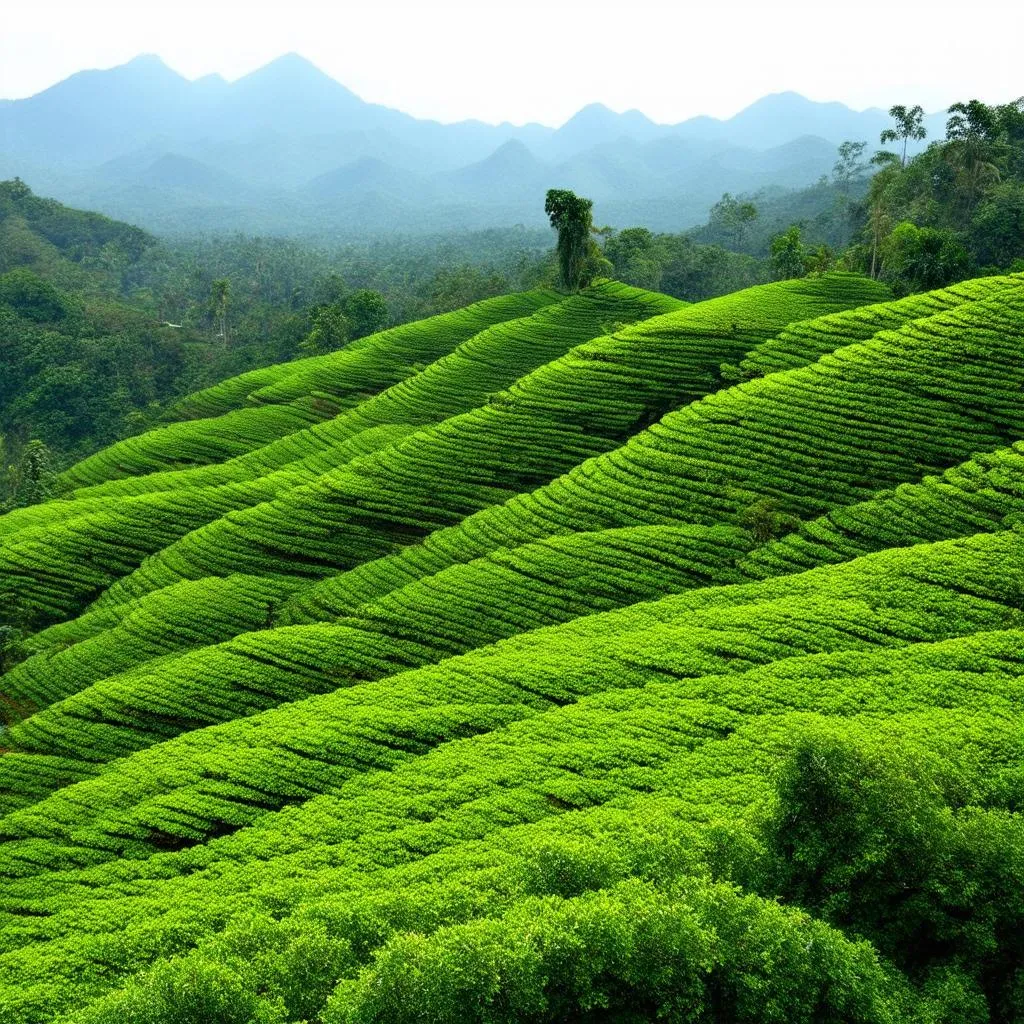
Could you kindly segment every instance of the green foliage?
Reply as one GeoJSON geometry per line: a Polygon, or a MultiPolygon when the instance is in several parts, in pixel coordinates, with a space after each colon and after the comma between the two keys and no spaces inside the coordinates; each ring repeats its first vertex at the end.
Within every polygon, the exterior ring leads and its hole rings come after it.
{"type": "Polygon", "coordinates": [[[551,189],[547,192],[545,200],[545,212],[558,235],[556,250],[559,262],[561,286],[573,294],[587,286],[601,273],[603,266],[601,255],[591,236],[592,228],[592,201],[578,196],[568,190],[551,189]]]}
{"type": "Polygon", "coordinates": [[[772,539],[788,533],[797,528],[799,521],[793,516],[780,512],[778,502],[772,498],[764,497],[751,504],[739,517],[739,525],[751,534],[756,543],[762,544],[772,539]]]}
{"type": "Polygon", "coordinates": [[[0,275],[0,304],[8,305],[16,315],[37,323],[54,322],[61,321],[68,314],[67,306],[58,290],[44,281],[30,270],[19,268],[0,275]]]}
{"type": "Polygon", "coordinates": [[[278,1024],[285,1019],[283,1008],[259,998],[235,973],[223,965],[193,959],[179,961],[171,960],[157,966],[143,982],[99,1005],[82,1017],[83,1024],[232,1024],[278,1024]]]}
{"type": "MultiPolygon", "coordinates": [[[[656,288],[689,301],[711,298],[766,281],[768,277],[767,268],[762,260],[714,245],[695,243],[688,234],[653,234],[645,228],[628,228],[615,234],[610,228],[605,237],[603,255],[611,264],[611,272],[615,278],[639,287],[656,288]]],[[[723,241],[730,241],[723,233],[723,241]]]]}
{"type": "Polygon", "coordinates": [[[884,975],[869,951],[796,914],[718,886],[684,885],[668,893],[633,881],[602,892],[569,900],[527,901],[503,918],[481,920],[440,930],[429,937],[398,937],[382,949],[358,981],[339,985],[324,1014],[326,1024],[428,1020],[446,1024],[462,1021],[563,1021],[600,1013],[600,1020],[682,1018],[696,1022],[731,1021],[763,1024],[827,1020],[861,1022],[890,1020],[884,975]]]}
{"type": "Polygon", "coordinates": [[[386,301],[380,293],[369,289],[360,289],[348,296],[344,302],[343,312],[350,325],[351,337],[357,339],[377,332],[385,328],[388,322],[388,310],[386,301]]]}
{"type": "Polygon", "coordinates": [[[320,355],[340,349],[350,340],[358,339],[382,330],[387,326],[388,318],[387,304],[380,293],[367,289],[360,289],[332,303],[318,306],[312,314],[312,330],[298,348],[307,355],[320,355]]]}
{"type": "Polygon", "coordinates": [[[890,108],[889,114],[894,120],[896,126],[884,129],[881,133],[880,140],[882,144],[889,142],[902,142],[901,166],[906,166],[907,145],[910,140],[920,141],[926,138],[927,133],[923,125],[924,110],[919,104],[911,108],[901,105],[896,105],[890,108]]]}
{"type": "Polygon", "coordinates": [[[945,139],[934,143],[912,159],[906,159],[906,142],[924,137],[918,109],[892,108],[899,126],[884,133],[882,142],[903,139],[903,154],[877,153],[873,162],[881,168],[872,179],[867,203],[859,213],[862,244],[847,251],[847,264],[888,279],[898,292],[923,291],[964,279],[981,270],[990,273],[1011,267],[1024,253],[1024,235],[1020,234],[1021,194],[1024,181],[1024,98],[1008,104],[990,106],[975,100],[950,106],[945,139]]]}
{"type": "Polygon", "coordinates": [[[1010,810],[972,806],[978,797],[964,790],[954,766],[936,757],[894,750],[883,744],[857,744],[838,733],[813,734],[798,742],[779,774],[777,807],[769,829],[769,841],[782,867],[781,889],[785,896],[853,933],[869,938],[883,953],[915,976],[955,968],[983,993],[998,1020],[1017,1018],[1024,956],[1024,818],[1010,810]]]}
{"type": "Polygon", "coordinates": [[[838,158],[833,169],[833,180],[843,193],[848,195],[854,182],[863,177],[868,169],[868,164],[862,159],[867,146],[867,141],[843,141],[838,150],[838,158]]]}
{"type": "Polygon", "coordinates": [[[341,348],[349,339],[353,329],[350,320],[344,315],[342,304],[332,304],[319,307],[312,316],[312,331],[299,345],[299,350],[308,355],[323,355],[341,348]]]}
{"type": "Polygon", "coordinates": [[[758,218],[759,213],[756,205],[751,201],[739,199],[726,192],[719,201],[710,209],[709,226],[725,231],[731,238],[733,249],[743,250],[749,225],[758,218]]]}
{"type": "Polygon", "coordinates": [[[799,226],[793,225],[785,232],[772,239],[770,250],[771,265],[775,279],[780,280],[799,278],[806,275],[808,254],[803,242],[799,226]]]}
{"type": "Polygon", "coordinates": [[[952,231],[932,228],[919,228],[908,221],[896,226],[882,244],[884,276],[898,295],[937,289],[963,279],[969,273],[970,255],[960,240],[952,231]]]}

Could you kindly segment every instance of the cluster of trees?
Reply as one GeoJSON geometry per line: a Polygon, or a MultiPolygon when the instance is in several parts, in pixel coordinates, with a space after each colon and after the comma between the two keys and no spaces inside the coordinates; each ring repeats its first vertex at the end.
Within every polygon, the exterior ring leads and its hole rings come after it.
{"type": "MultiPolygon", "coordinates": [[[[904,148],[898,153],[881,150],[872,160],[881,169],[873,176],[861,216],[861,239],[853,258],[859,257],[859,265],[888,280],[901,292],[927,290],[964,277],[1024,266],[1024,101],[1023,97],[1012,103],[990,106],[975,100],[950,106],[945,139],[931,143],[924,152],[908,160],[904,148]]],[[[920,107],[893,107],[896,127],[883,134],[882,142],[924,138],[920,107]]]]}
{"type": "MultiPolygon", "coordinates": [[[[693,301],[724,294],[768,279],[763,260],[716,245],[700,244],[685,234],[656,234],[644,227],[634,227],[619,231],[610,226],[595,227],[592,218],[592,202],[565,190],[550,190],[547,194],[545,209],[558,235],[555,253],[557,258],[557,284],[569,291],[576,291],[602,276],[613,277],[626,283],[693,301]]],[[[742,208],[736,215],[738,223],[750,222],[758,215],[753,203],[738,201],[727,195],[722,201],[742,208]]],[[[550,278],[551,267],[539,266],[537,276],[550,278]]]]}
{"type": "MultiPolygon", "coordinates": [[[[699,235],[729,239],[730,245],[768,257],[771,276],[780,280],[835,266],[860,271],[887,282],[898,295],[935,289],[962,279],[1024,268],[1024,98],[1008,104],[989,106],[977,100],[950,106],[945,136],[916,155],[908,155],[909,144],[926,140],[922,107],[892,106],[893,125],[880,133],[881,144],[895,143],[895,149],[881,149],[869,158],[867,141],[843,142],[831,179],[815,186],[821,198],[831,195],[831,208],[821,208],[813,217],[794,216],[789,224],[767,235],[757,230],[757,207],[726,195],[713,211],[709,224],[699,235]]],[[[805,202],[814,190],[804,191],[805,202]]]]}

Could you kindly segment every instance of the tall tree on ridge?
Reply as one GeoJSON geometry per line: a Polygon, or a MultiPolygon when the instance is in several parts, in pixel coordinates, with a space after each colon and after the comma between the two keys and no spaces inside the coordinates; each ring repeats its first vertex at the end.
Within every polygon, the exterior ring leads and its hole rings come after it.
{"type": "Polygon", "coordinates": [[[588,277],[593,251],[597,248],[591,236],[592,226],[592,201],[578,196],[570,190],[552,189],[546,193],[545,211],[553,228],[558,231],[557,251],[562,285],[570,292],[576,292],[591,282],[594,273],[588,277]]]}
{"type": "Polygon", "coordinates": [[[895,105],[889,109],[889,113],[896,123],[895,127],[886,128],[881,132],[880,140],[883,144],[902,140],[903,144],[901,160],[901,167],[906,167],[908,141],[912,139],[916,141],[925,140],[927,133],[923,125],[924,110],[919,104],[911,108],[901,105],[895,105]]]}

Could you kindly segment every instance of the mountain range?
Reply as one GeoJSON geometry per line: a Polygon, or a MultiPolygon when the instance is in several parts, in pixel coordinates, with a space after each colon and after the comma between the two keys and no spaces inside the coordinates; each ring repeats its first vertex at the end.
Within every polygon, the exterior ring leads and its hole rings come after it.
{"type": "MultiPolygon", "coordinates": [[[[232,83],[215,74],[190,81],[150,54],[108,70],[82,71],[30,98],[0,102],[0,177],[22,176],[36,191],[134,221],[158,231],[243,229],[298,234],[361,234],[392,230],[429,230],[543,223],[542,194],[549,187],[573,188],[595,198],[597,220],[614,224],[643,223],[661,229],[682,229],[700,221],[721,193],[806,185],[831,169],[837,144],[846,139],[873,141],[889,120],[880,108],[858,112],[838,103],[817,103],[792,92],[766,96],[727,120],[701,116],[673,125],[657,124],[635,109],[619,114],[598,103],[586,106],[560,127],[472,121],[444,124],[367,102],[297,54],[288,54],[232,83]]],[[[943,114],[929,117],[929,136],[941,131],[943,114]]]]}

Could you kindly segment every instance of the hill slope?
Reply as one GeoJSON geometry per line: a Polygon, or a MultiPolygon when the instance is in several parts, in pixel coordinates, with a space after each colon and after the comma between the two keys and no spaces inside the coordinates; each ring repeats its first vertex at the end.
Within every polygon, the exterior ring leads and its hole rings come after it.
{"type": "Polygon", "coordinates": [[[1024,412],[1024,275],[985,279],[895,302],[867,279],[834,275],[760,287],[691,306],[609,281],[571,298],[528,292],[374,336],[333,355],[248,373],[179,403],[174,421],[69,469],[59,498],[0,518],[0,583],[25,632],[0,680],[7,720],[0,778],[0,995],[11,1022],[236,1021],[642,1020],[674,1015],[709,1022],[1019,1020],[1024,924],[1020,685],[1024,666],[1024,412]]]}

